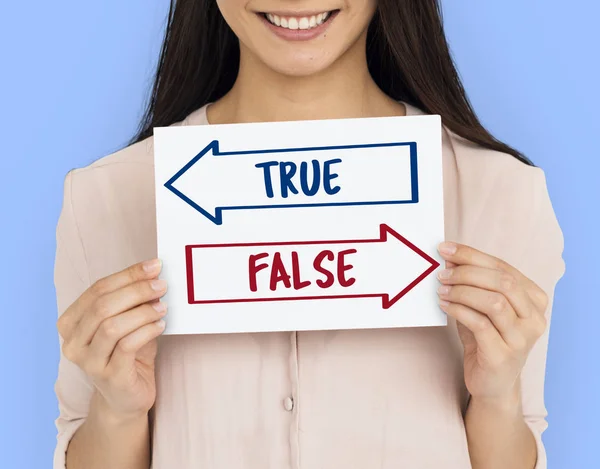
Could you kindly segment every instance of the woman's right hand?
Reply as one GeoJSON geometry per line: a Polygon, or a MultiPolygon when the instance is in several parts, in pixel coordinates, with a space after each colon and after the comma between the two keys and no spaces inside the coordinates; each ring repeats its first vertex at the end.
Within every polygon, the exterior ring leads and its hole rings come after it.
{"type": "Polygon", "coordinates": [[[91,378],[106,409],[120,418],[134,418],[148,412],[153,405],[156,397],[155,374],[155,361],[157,349],[157,337],[163,332],[165,324],[161,318],[165,315],[166,305],[158,300],[166,291],[166,281],[157,279],[161,266],[160,260],[157,259],[133,265],[122,271],[98,280],[79,297],[58,319],[57,328],[63,339],[62,351],[65,357],[76,364],[91,378]]]}

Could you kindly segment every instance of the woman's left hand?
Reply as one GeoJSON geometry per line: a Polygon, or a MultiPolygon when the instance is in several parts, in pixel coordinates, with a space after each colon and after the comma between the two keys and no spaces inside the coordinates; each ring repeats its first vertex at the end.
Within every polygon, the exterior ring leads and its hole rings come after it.
{"type": "Polygon", "coordinates": [[[506,399],[518,392],[519,376],[531,349],[546,329],[545,313],[548,303],[548,297],[542,289],[515,268],[501,260],[470,247],[455,243],[441,243],[439,250],[441,256],[447,261],[445,270],[439,272],[438,277],[442,284],[438,292],[442,310],[457,321],[459,335],[464,347],[464,370],[466,386],[471,396],[487,400],[506,399]]]}

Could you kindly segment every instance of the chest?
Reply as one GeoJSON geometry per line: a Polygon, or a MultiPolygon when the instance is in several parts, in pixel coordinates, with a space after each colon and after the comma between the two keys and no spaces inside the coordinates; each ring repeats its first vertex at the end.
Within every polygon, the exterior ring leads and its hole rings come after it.
{"type": "MultiPolygon", "coordinates": [[[[292,375],[296,375],[308,392],[327,391],[337,393],[344,389],[344,395],[359,395],[369,389],[397,389],[401,387],[407,392],[419,393],[430,387],[433,396],[441,387],[462,393],[462,350],[454,322],[450,322],[447,327],[437,327],[372,330],[322,331],[194,336],[161,336],[161,349],[158,367],[168,371],[170,377],[179,372],[181,377],[194,377],[200,382],[220,382],[218,389],[232,388],[234,382],[246,383],[245,387],[260,386],[259,380],[263,377],[266,383],[289,380],[292,375]],[[413,388],[411,383],[418,381],[419,385],[413,388]]],[[[108,211],[102,215],[103,224],[91,228],[85,239],[92,240],[98,245],[89,247],[90,252],[100,252],[99,245],[111,246],[101,254],[88,257],[88,264],[92,278],[100,278],[133,264],[156,256],[156,224],[152,166],[143,166],[135,181],[135,187],[127,189],[130,196],[121,202],[115,199],[121,185],[126,182],[111,178],[103,194],[98,194],[108,211]]],[[[447,191],[445,202],[447,237],[455,238],[460,235],[457,199],[454,191],[447,191]]]]}

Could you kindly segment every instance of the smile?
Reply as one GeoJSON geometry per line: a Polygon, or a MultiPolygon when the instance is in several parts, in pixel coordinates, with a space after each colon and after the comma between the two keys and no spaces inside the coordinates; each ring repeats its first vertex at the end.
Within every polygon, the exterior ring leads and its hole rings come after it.
{"type": "Polygon", "coordinates": [[[301,12],[296,13],[290,12],[267,12],[257,13],[262,22],[266,25],[269,30],[281,39],[288,41],[309,41],[316,38],[323,37],[326,31],[341,11],[337,8],[336,10],[317,12],[301,12]]]}
{"type": "Polygon", "coordinates": [[[292,16],[282,16],[270,13],[263,13],[264,16],[271,24],[281,28],[292,30],[307,30],[319,27],[321,25],[327,21],[331,16],[332,12],[328,11],[314,15],[298,17],[292,16]]]}

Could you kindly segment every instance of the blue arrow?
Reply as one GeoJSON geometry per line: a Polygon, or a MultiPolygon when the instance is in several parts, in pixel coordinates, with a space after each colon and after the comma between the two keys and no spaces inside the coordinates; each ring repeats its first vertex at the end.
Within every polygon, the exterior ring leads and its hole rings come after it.
{"type": "Polygon", "coordinates": [[[224,152],[219,151],[219,140],[214,140],[184,166],[163,185],[165,187],[208,219],[218,225],[222,225],[222,211],[227,210],[238,210],[261,209],[314,207],[349,206],[405,204],[419,203],[417,158],[417,142],[403,142],[379,143],[356,145],[344,145],[297,148],[251,150],[224,152]],[[263,154],[288,153],[323,151],[329,151],[358,149],[381,148],[384,147],[409,147],[410,155],[410,163],[411,195],[410,199],[358,202],[306,203],[267,205],[248,205],[216,207],[213,214],[199,205],[190,198],[174,187],[174,183],[204,156],[210,154],[224,157],[263,154]]]}

